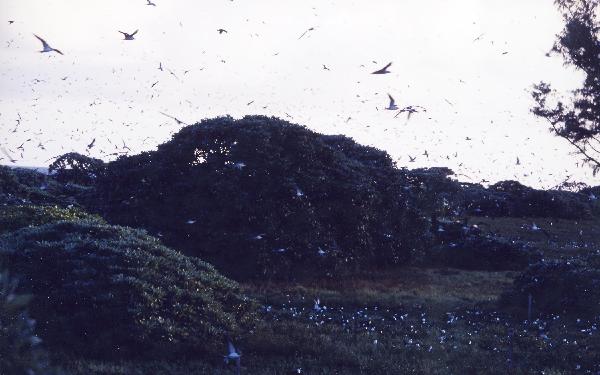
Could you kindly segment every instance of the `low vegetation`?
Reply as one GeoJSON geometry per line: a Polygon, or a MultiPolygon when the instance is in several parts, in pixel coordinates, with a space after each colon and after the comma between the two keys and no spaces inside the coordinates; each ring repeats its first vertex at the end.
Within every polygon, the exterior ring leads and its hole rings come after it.
{"type": "Polygon", "coordinates": [[[18,282],[15,278],[10,276],[7,271],[1,271],[0,277],[0,374],[39,374],[44,373],[49,374],[47,357],[45,352],[40,347],[41,339],[35,334],[35,321],[29,317],[27,308],[31,299],[28,295],[20,294],[16,292],[18,282]]]}
{"type": "Polygon", "coordinates": [[[254,323],[253,302],[241,294],[236,283],[222,276],[210,265],[194,258],[190,258],[163,246],[155,239],[138,230],[102,224],[94,221],[79,220],[59,222],[15,231],[1,238],[0,255],[10,270],[21,278],[20,289],[32,295],[31,316],[39,321],[37,332],[49,346],[87,356],[112,358],[130,356],[153,358],[168,356],[200,355],[215,352],[225,334],[236,337],[250,330],[254,323]]]}

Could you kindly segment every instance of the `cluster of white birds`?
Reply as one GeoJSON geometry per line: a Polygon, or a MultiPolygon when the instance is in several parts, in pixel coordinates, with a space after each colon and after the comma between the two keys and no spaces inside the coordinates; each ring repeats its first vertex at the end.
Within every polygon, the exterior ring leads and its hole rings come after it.
{"type": "MultiPolygon", "coordinates": [[[[598,322],[591,320],[585,320],[577,318],[567,319],[559,315],[551,315],[521,322],[516,324],[507,316],[498,312],[475,309],[461,309],[447,312],[440,316],[431,316],[427,308],[418,304],[406,306],[402,311],[374,306],[366,306],[358,308],[339,306],[324,307],[319,298],[315,299],[312,308],[290,298],[287,303],[283,303],[277,306],[269,305],[262,309],[265,319],[278,321],[295,320],[307,323],[315,329],[328,325],[338,326],[347,334],[363,338],[370,337],[373,345],[397,347],[397,343],[401,342],[404,348],[428,353],[464,350],[458,347],[471,346],[509,357],[510,353],[510,340],[500,337],[491,344],[486,338],[490,331],[495,333],[504,330],[507,336],[526,338],[540,342],[541,347],[551,347],[576,343],[578,337],[600,335],[598,322]]],[[[582,353],[590,349],[582,348],[582,353]]]]}

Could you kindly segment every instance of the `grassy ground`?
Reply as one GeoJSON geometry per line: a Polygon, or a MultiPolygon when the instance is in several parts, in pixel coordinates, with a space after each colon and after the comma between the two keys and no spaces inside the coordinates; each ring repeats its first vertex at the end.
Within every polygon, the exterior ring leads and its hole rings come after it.
{"type": "MultiPolygon", "coordinates": [[[[600,321],[579,320],[575,317],[548,316],[528,322],[521,316],[512,316],[498,307],[497,300],[519,273],[513,272],[487,272],[434,268],[405,267],[401,269],[355,275],[351,277],[295,283],[244,284],[245,291],[260,302],[265,323],[244,341],[236,343],[242,353],[242,374],[577,374],[600,374],[600,321]],[[315,299],[319,299],[319,309],[315,309],[315,299]]],[[[479,224],[483,230],[530,242],[541,249],[550,257],[567,257],[600,249],[600,224],[593,222],[577,222],[544,219],[472,218],[470,224],[479,224]],[[533,222],[545,231],[531,229],[533,222]]],[[[235,368],[224,366],[221,358],[183,361],[142,361],[112,362],[74,359],[55,353],[55,360],[70,374],[235,374],[235,368]]]]}

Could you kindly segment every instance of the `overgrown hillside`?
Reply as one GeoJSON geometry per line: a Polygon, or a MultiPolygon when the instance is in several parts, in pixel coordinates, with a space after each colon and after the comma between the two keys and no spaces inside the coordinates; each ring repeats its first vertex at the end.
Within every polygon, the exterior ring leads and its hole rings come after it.
{"type": "Polygon", "coordinates": [[[277,119],[255,116],[237,120],[227,117],[204,121],[183,129],[155,151],[122,157],[110,164],[75,153],[64,154],[50,168],[52,175],[0,167],[0,268],[0,343],[15,342],[19,350],[1,348],[0,373],[135,374],[235,373],[235,367],[222,365],[228,339],[242,350],[241,372],[256,374],[386,374],[409,373],[448,374],[563,374],[600,372],[600,334],[600,230],[598,186],[576,192],[535,190],[510,180],[487,187],[456,182],[447,168],[409,170],[397,168],[385,151],[359,145],[343,136],[325,136],[277,119]]]}

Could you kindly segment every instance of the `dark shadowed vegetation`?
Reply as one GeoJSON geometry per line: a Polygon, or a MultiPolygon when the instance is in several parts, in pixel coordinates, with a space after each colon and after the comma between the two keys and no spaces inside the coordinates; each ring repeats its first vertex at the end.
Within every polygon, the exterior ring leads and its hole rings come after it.
{"type": "Polygon", "coordinates": [[[292,278],[305,274],[332,274],[361,267],[404,264],[427,243],[427,224],[418,211],[419,200],[413,198],[406,175],[395,167],[389,156],[383,151],[359,145],[344,136],[325,136],[275,118],[255,116],[237,120],[227,117],[209,120],[184,128],[156,151],[119,159],[108,164],[97,185],[96,209],[112,222],[147,228],[175,248],[210,261],[228,274],[240,278],[261,276],[292,278]]]}
{"type": "Polygon", "coordinates": [[[66,221],[18,230],[2,237],[0,254],[10,271],[21,278],[19,289],[33,296],[30,312],[38,321],[37,333],[52,347],[88,356],[113,358],[127,356],[159,357],[178,355],[200,355],[215,352],[225,333],[236,336],[248,331],[254,323],[254,304],[241,294],[236,283],[222,276],[210,265],[194,258],[190,258],[163,246],[158,241],[139,230],[107,225],[94,221],[66,221]]]}

